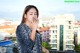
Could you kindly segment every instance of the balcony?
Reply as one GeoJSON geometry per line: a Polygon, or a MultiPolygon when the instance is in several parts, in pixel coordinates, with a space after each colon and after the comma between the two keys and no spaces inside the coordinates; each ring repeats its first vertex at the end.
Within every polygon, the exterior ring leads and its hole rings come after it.
{"type": "MultiPolygon", "coordinates": [[[[52,49],[52,50],[49,50],[50,53],[78,53],[78,52],[76,52],[74,50],[58,51],[57,50],[54,50],[52,49]]],[[[80,52],[79,52],[80,53],[80,52]]]]}

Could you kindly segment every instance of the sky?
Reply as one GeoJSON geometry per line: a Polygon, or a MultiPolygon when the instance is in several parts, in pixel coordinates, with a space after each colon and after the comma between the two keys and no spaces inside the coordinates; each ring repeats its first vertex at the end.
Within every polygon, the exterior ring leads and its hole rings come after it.
{"type": "Polygon", "coordinates": [[[74,2],[68,3],[70,2],[64,2],[64,0],[0,0],[0,18],[3,18],[11,20],[21,20],[22,18],[23,11],[25,7],[25,6],[30,5],[35,5],[39,10],[39,17],[45,17],[43,18],[50,17],[51,17],[62,14],[69,14],[67,13],[72,14],[74,15],[76,20],[80,20],[80,2],[74,2]]]}

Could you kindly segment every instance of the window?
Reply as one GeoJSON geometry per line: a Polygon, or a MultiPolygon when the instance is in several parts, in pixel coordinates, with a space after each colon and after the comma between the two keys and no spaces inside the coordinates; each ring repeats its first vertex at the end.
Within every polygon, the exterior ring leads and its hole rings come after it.
{"type": "Polygon", "coordinates": [[[57,33],[57,30],[53,30],[53,33],[57,33]]]}
{"type": "Polygon", "coordinates": [[[69,35],[68,34],[66,38],[69,39],[70,39],[69,35]]]}
{"type": "Polygon", "coordinates": [[[53,38],[57,38],[57,35],[53,35],[53,38]]]}
{"type": "Polygon", "coordinates": [[[51,44],[52,48],[57,48],[57,44],[51,44]]]}
{"type": "Polygon", "coordinates": [[[56,28],[57,30],[57,25],[55,26],[56,28]]]}
{"type": "Polygon", "coordinates": [[[57,33],[57,30],[54,31],[57,33]]]}
{"type": "Polygon", "coordinates": [[[65,43],[67,44],[73,44],[73,41],[70,40],[65,43]]]}
{"type": "Polygon", "coordinates": [[[57,40],[52,40],[52,43],[57,43],[57,40]]]}
{"type": "Polygon", "coordinates": [[[71,21],[67,21],[69,22],[70,25],[71,23],[71,21]]]}
{"type": "Polygon", "coordinates": [[[49,35],[49,33],[46,34],[49,35]]]}
{"type": "Polygon", "coordinates": [[[54,29],[53,32],[54,34],[54,29]]]}
{"type": "Polygon", "coordinates": [[[73,49],[74,47],[70,45],[66,45],[66,48],[69,49],[73,49]]]}
{"type": "Polygon", "coordinates": [[[69,29],[71,29],[71,26],[69,26],[69,29]]]}

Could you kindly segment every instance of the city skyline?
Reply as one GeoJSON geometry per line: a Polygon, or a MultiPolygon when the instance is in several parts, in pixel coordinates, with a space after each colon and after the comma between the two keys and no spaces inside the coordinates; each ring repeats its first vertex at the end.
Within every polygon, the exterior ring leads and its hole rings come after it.
{"type": "Polygon", "coordinates": [[[39,17],[51,17],[62,14],[67,14],[65,13],[69,14],[67,13],[72,14],[74,15],[76,20],[80,20],[80,9],[79,5],[80,7],[80,2],[76,3],[78,2],[74,3],[68,3],[63,1],[65,0],[55,0],[57,1],[49,0],[34,0],[36,1],[32,0],[19,0],[13,1],[15,0],[10,0],[4,1],[6,0],[1,0],[0,3],[0,18],[3,18],[13,20],[21,20],[22,18],[21,19],[23,11],[25,7],[25,6],[30,5],[34,5],[38,8],[40,13],[39,17]]]}

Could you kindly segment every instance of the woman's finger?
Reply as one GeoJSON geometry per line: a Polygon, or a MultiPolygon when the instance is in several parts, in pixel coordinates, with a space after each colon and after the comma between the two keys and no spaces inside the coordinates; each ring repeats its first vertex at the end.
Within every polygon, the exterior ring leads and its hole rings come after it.
{"type": "Polygon", "coordinates": [[[37,18],[35,19],[34,20],[35,23],[39,23],[39,21],[37,18]]]}

